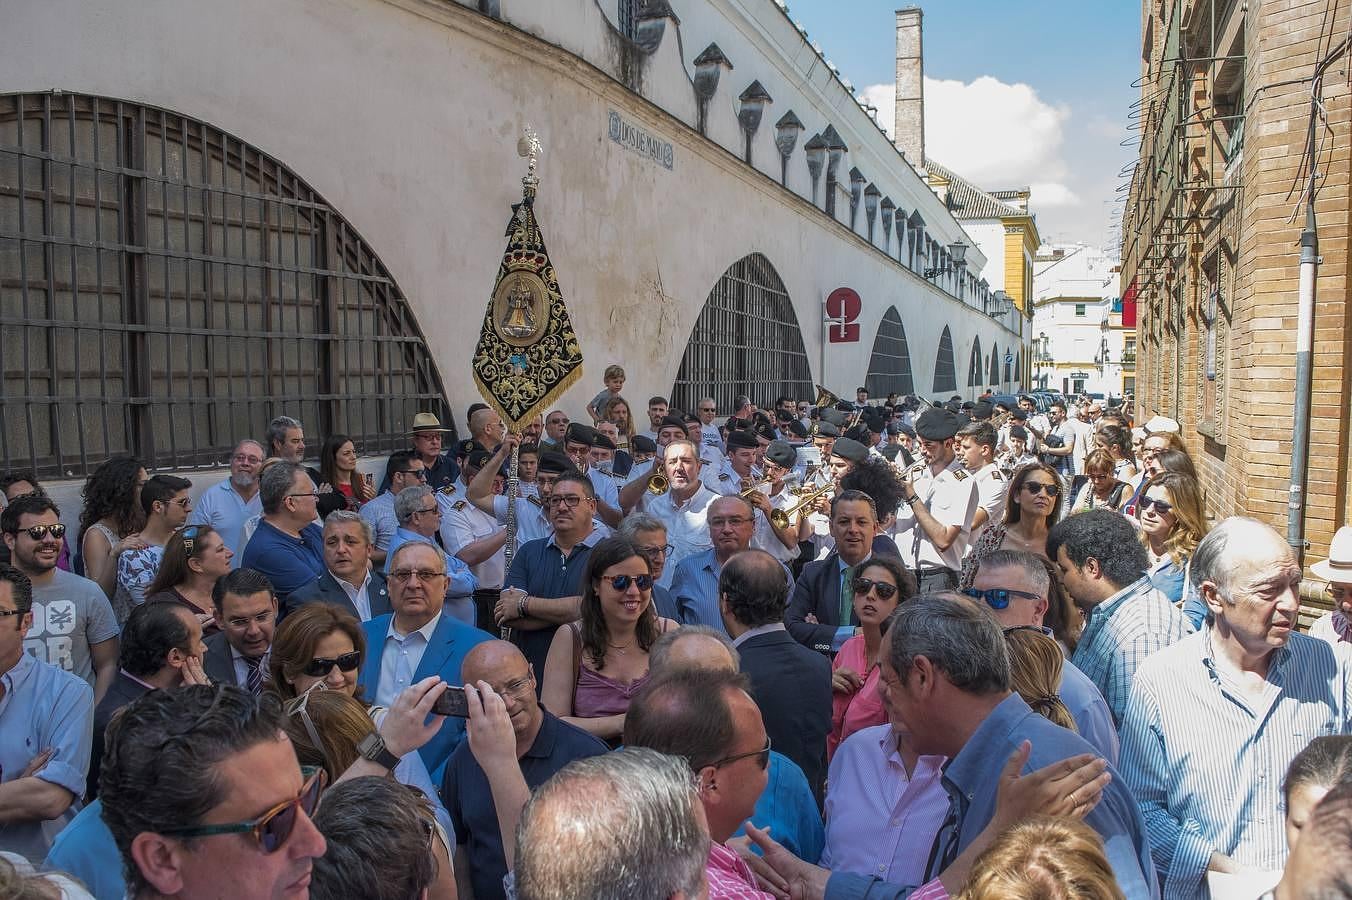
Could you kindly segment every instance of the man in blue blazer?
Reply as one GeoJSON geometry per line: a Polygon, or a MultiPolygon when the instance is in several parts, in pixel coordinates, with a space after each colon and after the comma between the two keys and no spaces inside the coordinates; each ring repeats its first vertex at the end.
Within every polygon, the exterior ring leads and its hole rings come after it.
{"type": "MultiPolygon", "coordinates": [[[[367,700],[388,708],[399,693],[421,679],[434,675],[454,686],[461,686],[461,665],[470,648],[493,638],[488,634],[442,613],[447,579],[443,555],[435,545],[414,540],[400,546],[392,556],[390,570],[390,593],[393,612],[363,623],[368,642],[367,656],[359,680],[367,700]]],[[[464,719],[448,717],[435,737],[419,750],[435,785],[440,782],[446,762],[465,734],[464,719]]]]}
{"type": "Polygon", "coordinates": [[[288,596],[282,605],[282,618],[306,603],[325,602],[342,608],[364,623],[391,611],[386,575],[372,567],[372,554],[375,548],[371,525],[354,512],[340,509],[326,516],[323,532],[325,571],[316,579],[288,596]]]}

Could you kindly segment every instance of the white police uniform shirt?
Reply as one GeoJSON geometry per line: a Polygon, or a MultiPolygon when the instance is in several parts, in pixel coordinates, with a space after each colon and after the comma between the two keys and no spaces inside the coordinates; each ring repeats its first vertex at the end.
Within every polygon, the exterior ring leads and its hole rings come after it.
{"type": "MultiPolygon", "coordinates": [[[[766,514],[757,508],[755,516],[755,525],[750,547],[767,551],[778,560],[786,563],[798,557],[799,549],[796,545],[791,548],[786,547],[776,534],[766,514]]],[[[780,490],[778,494],[769,497],[770,503],[773,509],[786,510],[792,507],[799,498],[786,488],[780,490]]],[[[763,493],[768,493],[769,485],[764,485],[757,489],[763,493]]]]}
{"type": "Polygon", "coordinates": [[[669,555],[662,575],[657,582],[664,587],[670,587],[677,565],[685,558],[712,547],[707,518],[709,506],[721,496],[701,483],[695,493],[684,503],[678,505],[671,490],[658,496],[648,495],[644,501],[644,511],[660,520],[666,526],[668,543],[674,548],[669,555]]]}
{"type": "MultiPolygon", "coordinates": [[[[503,529],[495,516],[480,509],[466,499],[463,494],[457,495],[438,491],[437,497],[442,514],[440,534],[444,550],[450,555],[455,555],[465,546],[475,541],[495,535],[503,529]]],[[[481,588],[494,588],[503,586],[505,578],[505,562],[503,548],[499,548],[492,556],[482,562],[470,567],[481,588]]]]}
{"type": "Polygon", "coordinates": [[[620,479],[615,476],[602,473],[590,467],[583,474],[588,476],[598,500],[603,502],[615,509],[620,509],[619,492],[619,486],[620,479]]]}
{"type": "Polygon", "coordinates": [[[896,521],[891,530],[906,565],[923,569],[947,568],[958,572],[970,541],[970,526],[977,507],[978,494],[976,481],[956,458],[935,476],[926,462],[918,462],[907,470],[905,477],[911,484],[917,497],[916,503],[923,503],[936,521],[945,526],[960,525],[960,532],[947,550],[940,551],[920,526],[912,506],[904,503],[899,509],[896,521]]]}
{"type": "Polygon", "coordinates": [[[980,534],[987,528],[1002,521],[1004,517],[1005,499],[1008,482],[1000,468],[995,462],[991,462],[975,472],[971,473],[977,484],[978,508],[983,509],[987,512],[988,520],[979,528],[973,530],[969,538],[968,548],[974,546],[980,534]]]}
{"type": "MultiPolygon", "coordinates": [[[[709,479],[702,479],[707,487],[720,495],[727,496],[741,493],[743,476],[739,475],[732,467],[730,460],[724,459],[721,466],[715,471],[711,466],[707,470],[702,468],[701,475],[706,471],[710,471],[713,476],[709,479]]],[[[761,477],[759,470],[753,466],[749,477],[752,481],[761,477]]]]}

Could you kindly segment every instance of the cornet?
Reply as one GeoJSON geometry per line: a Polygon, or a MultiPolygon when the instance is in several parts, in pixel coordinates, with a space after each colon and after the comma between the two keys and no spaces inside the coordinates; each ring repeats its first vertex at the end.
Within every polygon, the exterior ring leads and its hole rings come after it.
{"type": "Polygon", "coordinates": [[[804,495],[799,501],[787,510],[773,509],[770,514],[770,521],[775,528],[786,528],[792,523],[793,517],[801,514],[803,510],[813,505],[822,497],[835,490],[835,486],[833,482],[804,495]]]}
{"type": "Polygon", "coordinates": [[[661,495],[666,493],[669,488],[669,481],[666,475],[660,472],[654,472],[648,480],[646,489],[649,494],[656,495],[661,495]]]}

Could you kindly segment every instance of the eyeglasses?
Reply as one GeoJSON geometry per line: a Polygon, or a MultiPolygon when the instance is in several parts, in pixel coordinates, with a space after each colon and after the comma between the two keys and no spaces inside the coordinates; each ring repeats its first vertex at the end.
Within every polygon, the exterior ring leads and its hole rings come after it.
{"type": "Polygon", "coordinates": [[[711,412],[716,413],[716,407],[702,407],[698,410],[701,412],[711,412]]]}
{"type": "Polygon", "coordinates": [[[528,674],[528,676],[517,679],[503,686],[497,693],[517,697],[524,695],[527,690],[532,688],[533,676],[528,674]]]}
{"type": "Polygon", "coordinates": [[[262,458],[255,455],[241,454],[237,454],[232,457],[232,461],[239,463],[246,463],[256,465],[262,463],[262,458]]]}
{"type": "Polygon", "coordinates": [[[1055,497],[1059,492],[1059,486],[1054,484],[1046,484],[1034,482],[1025,482],[1022,487],[1032,495],[1036,496],[1045,492],[1048,497],[1055,497]]]}
{"type": "Polygon", "coordinates": [[[25,611],[16,609],[14,610],[0,610],[0,618],[2,618],[25,614],[25,611]]]}
{"type": "Polygon", "coordinates": [[[852,583],[853,590],[856,595],[865,595],[871,590],[876,591],[878,597],[883,600],[891,600],[898,592],[897,586],[886,582],[874,580],[862,577],[856,577],[852,583]]]}
{"type": "Polygon", "coordinates": [[[551,507],[558,506],[564,506],[570,509],[577,508],[583,499],[580,495],[562,495],[552,494],[547,502],[551,507]]]}
{"type": "Polygon", "coordinates": [[[440,509],[439,505],[434,504],[434,506],[429,508],[419,508],[413,511],[415,514],[422,513],[424,514],[439,513],[440,509]]]}
{"type": "Polygon", "coordinates": [[[65,524],[58,523],[50,525],[39,525],[26,528],[16,529],[13,533],[17,534],[21,532],[27,534],[32,540],[37,541],[43,540],[50,533],[53,538],[60,540],[65,534],[67,529],[65,524]]]}
{"type": "Polygon", "coordinates": [[[652,587],[654,580],[651,575],[643,575],[633,576],[625,574],[608,577],[604,577],[600,580],[608,581],[614,590],[622,592],[627,591],[631,583],[636,583],[640,591],[648,591],[652,587]]]}
{"type": "Polygon", "coordinates": [[[720,768],[742,759],[756,757],[759,768],[763,770],[767,768],[771,749],[771,741],[768,736],[763,748],[749,752],[728,756],[711,763],[713,768],[720,768]]]}
{"type": "Polygon", "coordinates": [[[1042,599],[1037,595],[1029,592],[1011,589],[999,588],[981,590],[969,587],[961,592],[967,596],[977,599],[984,600],[992,609],[1003,609],[1007,608],[1012,597],[1016,597],[1036,601],[1042,599]]]}
{"type": "Polygon", "coordinates": [[[426,481],[428,478],[428,472],[424,469],[406,469],[394,474],[407,476],[411,476],[421,481],[426,481]]]}
{"type": "Polygon", "coordinates": [[[193,500],[189,497],[181,497],[183,498],[174,499],[169,502],[179,505],[182,508],[186,510],[191,506],[193,500]]]}
{"type": "Polygon", "coordinates": [[[666,556],[671,554],[675,547],[669,543],[662,546],[636,547],[638,553],[645,557],[666,556]]]}
{"type": "Polygon", "coordinates": [[[301,770],[306,779],[298,795],[272,808],[256,819],[233,823],[199,826],[159,831],[163,836],[185,838],[205,837],[228,834],[249,834],[264,854],[274,853],[284,845],[293,832],[298,818],[298,811],[303,811],[308,818],[315,812],[322,792],[327,784],[327,776],[323,769],[307,767],[301,770]]]}
{"type": "Polygon", "coordinates": [[[1153,447],[1143,446],[1141,452],[1143,456],[1154,457],[1168,449],[1167,447],[1153,447]]]}
{"type": "Polygon", "coordinates": [[[1173,505],[1167,502],[1156,498],[1147,497],[1143,497],[1138,500],[1138,510],[1142,512],[1149,511],[1152,507],[1157,514],[1162,516],[1171,513],[1173,509],[1173,505]]]}
{"type": "Polygon", "coordinates": [[[1025,630],[1037,632],[1049,638],[1055,639],[1055,633],[1050,627],[1043,625],[1021,625],[1008,627],[1003,629],[1003,633],[1006,637],[1012,633],[1025,630]]]}
{"type": "Polygon", "coordinates": [[[360,665],[362,654],[357,650],[334,658],[318,657],[313,658],[305,665],[303,672],[307,677],[322,678],[330,674],[335,665],[343,672],[350,672],[354,670],[360,665]]]}
{"type": "Polygon", "coordinates": [[[301,497],[308,497],[316,500],[320,497],[320,493],[317,491],[312,491],[310,492],[295,493],[286,495],[288,497],[294,498],[301,497]]]}
{"type": "Polygon", "coordinates": [[[712,528],[733,527],[740,527],[752,521],[752,519],[742,516],[725,517],[709,518],[708,523],[712,528]]]}
{"type": "Polygon", "coordinates": [[[403,585],[408,583],[415,578],[421,582],[427,582],[437,578],[446,576],[444,571],[430,570],[422,570],[402,569],[390,573],[390,577],[394,579],[399,584],[403,585]]]}

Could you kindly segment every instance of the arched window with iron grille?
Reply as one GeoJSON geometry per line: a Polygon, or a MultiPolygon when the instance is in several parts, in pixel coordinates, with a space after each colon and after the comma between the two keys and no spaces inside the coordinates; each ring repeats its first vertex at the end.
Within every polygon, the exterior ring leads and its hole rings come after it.
{"type": "Polygon", "coordinates": [[[746,394],[765,406],[781,395],[807,400],[815,396],[808,360],[796,314],[783,283],[766,256],[754,252],[733,264],[715,284],[692,330],[670,398],[673,407],[690,412],[701,397],[712,396],[721,410],[730,410],[737,394],[746,394]]]}
{"type": "Polygon", "coordinates": [[[949,327],[945,326],[941,334],[938,346],[933,382],[933,392],[938,393],[953,392],[957,390],[957,382],[952,339],[949,327]]]}
{"type": "Polygon", "coordinates": [[[980,341],[978,336],[974,340],[969,363],[969,370],[967,382],[968,387],[978,386],[983,377],[984,367],[984,358],[982,354],[980,341]]]}
{"type": "Polygon", "coordinates": [[[1001,384],[1000,373],[1000,353],[998,345],[993,345],[990,357],[989,370],[988,386],[992,387],[996,387],[1001,384]]]}
{"type": "Polygon", "coordinates": [[[349,222],[288,167],[238,138],[181,114],[120,100],[66,93],[0,95],[0,468],[33,467],[44,477],[79,477],[114,453],[133,452],[154,469],[221,465],[238,438],[260,434],[271,417],[285,413],[301,420],[314,447],[325,434],[346,433],[367,453],[397,449],[416,411],[435,411],[447,422],[443,385],[411,310],[389,272],[349,222]]]}
{"type": "Polygon", "coordinates": [[[872,397],[883,397],[890,393],[905,394],[915,393],[906,335],[898,309],[894,306],[888,309],[880,322],[874,342],[865,384],[872,397]]]}

